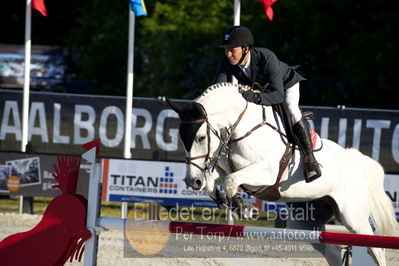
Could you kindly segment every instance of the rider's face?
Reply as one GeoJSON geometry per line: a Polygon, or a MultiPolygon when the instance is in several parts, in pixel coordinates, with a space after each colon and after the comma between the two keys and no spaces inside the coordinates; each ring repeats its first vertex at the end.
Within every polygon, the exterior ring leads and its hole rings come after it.
{"type": "Polygon", "coordinates": [[[225,53],[231,65],[237,65],[240,60],[242,56],[242,52],[243,52],[241,47],[235,47],[231,48],[225,48],[225,53]]]}

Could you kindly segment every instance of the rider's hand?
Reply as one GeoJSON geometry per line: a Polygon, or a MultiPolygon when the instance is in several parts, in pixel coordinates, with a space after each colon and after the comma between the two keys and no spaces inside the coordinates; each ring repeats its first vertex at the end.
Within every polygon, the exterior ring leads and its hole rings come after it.
{"type": "Polygon", "coordinates": [[[248,91],[244,91],[242,94],[243,97],[246,101],[251,102],[258,104],[261,102],[261,98],[260,93],[254,92],[250,90],[246,90],[248,91]]]}

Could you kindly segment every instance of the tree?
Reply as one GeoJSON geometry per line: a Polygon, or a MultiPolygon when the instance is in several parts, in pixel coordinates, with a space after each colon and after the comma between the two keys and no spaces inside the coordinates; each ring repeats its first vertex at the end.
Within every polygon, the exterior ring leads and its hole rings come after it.
{"type": "MultiPolygon", "coordinates": [[[[217,46],[222,32],[232,20],[232,3],[225,1],[168,1],[146,1],[150,17],[136,17],[135,40],[135,77],[134,92],[135,96],[155,97],[163,95],[173,97],[191,97],[210,84],[216,69],[215,62],[222,56],[222,51],[217,46]]],[[[90,0],[82,7],[78,21],[80,26],[72,30],[69,40],[73,60],[76,64],[80,77],[96,81],[97,93],[124,95],[126,86],[127,42],[128,10],[124,1],[111,2],[104,0],[90,0]]]]}
{"type": "Polygon", "coordinates": [[[275,20],[262,27],[256,18],[256,35],[282,59],[288,63],[303,65],[300,69],[309,80],[301,84],[301,103],[311,105],[344,105],[356,107],[395,108],[399,105],[399,95],[394,77],[398,70],[396,63],[399,57],[397,46],[398,38],[395,30],[398,26],[398,8],[392,0],[365,1],[324,1],[306,0],[302,1],[287,0],[276,2],[273,6],[275,13],[275,20]]]}
{"type": "Polygon", "coordinates": [[[222,33],[232,22],[232,12],[233,6],[231,1],[180,1],[169,0],[155,2],[153,11],[150,17],[142,20],[140,25],[139,38],[137,44],[139,52],[142,56],[138,69],[139,76],[137,80],[138,93],[145,96],[164,95],[171,97],[192,97],[211,84],[216,68],[217,63],[223,52],[218,46],[222,33]]]}
{"type": "MultiPolygon", "coordinates": [[[[399,108],[399,92],[396,88],[395,76],[399,72],[396,63],[399,58],[397,30],[399,24],[398,8],[393,0],[355,1],[280,0],[273,4],[275,14],[273,22],[267,20],[261,3],[255,0],[241,0],[241,23],[253,30],[256,45],[272,49],[282,61],[292,65],[301,65],[300,71],[308,80],[301,83],[301,104],[312,105],[345,105],[354,107],[399,108]]],[[[136,18],[135,61],[135,82],[134,95],[148,97],[168,96],[178,98],[191,98],[210,85],[223,51],[218,45],[226,28],[233,24],[233,0],[219,0],[188,1],[180,0],[145,0],[150,16],[136,18]]],[[[95,94],[125,95],[128,35],[128,1],[90,0],[53,1],[47,0],[49,16],[45,19],[34,13],[32,38],[35,44],[62,45],[69,47],[71,79],[90,80],[95,83],[95,94]]],[[[7,1],[7,7],[0,10],[0,22],[6,26],[0,37],[2,43],[23,43],[24,13],[24,4],[20,1],[7,1]]]]}

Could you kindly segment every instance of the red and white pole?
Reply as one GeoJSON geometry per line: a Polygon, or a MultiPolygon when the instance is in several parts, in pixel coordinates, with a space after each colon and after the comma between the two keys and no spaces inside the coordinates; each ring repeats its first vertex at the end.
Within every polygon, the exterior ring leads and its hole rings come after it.
{"type": "MultiPolygon", "coordinates": [[[[277,240],[298,242],[315,243],[334,244],[356,246],[373,247],[395,249],[399,249],[399,237],[384,236],[376,235],[365,235],[345,233],[325,232],[306,230],[287,229],[247,226],[216,224],[197,223],[158,221],[129,220],[130,227],[135,224],[137,225],[137,230],[140,231],[140,227],[144,225],[162,230],[167,230],[171,233],[176,234],[211,235],[219,235],[225,237],[254,239],[255,240],[263,239],[268,240],[277,240]]],[[[126,219],[110,218],[100,217],[97,224],[102,228],[109,229],[123,229],[126,219]]]]}

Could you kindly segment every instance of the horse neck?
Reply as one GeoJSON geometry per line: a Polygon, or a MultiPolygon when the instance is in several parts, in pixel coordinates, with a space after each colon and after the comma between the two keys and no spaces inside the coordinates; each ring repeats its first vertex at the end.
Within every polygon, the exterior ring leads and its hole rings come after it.
{"type": "Polygon", "coordinates": [[[245,108],[246,102],[239,93],[233,91],[238,89],[233,86],[229,87],[222,87],[210,92],[209,95],[204,96],[197,99],[197,102],[203,105],[208,115],[208,118],[216,122],[219,128],[228,128],[232,126],[237,120],[240,114],[245,108]]]}

